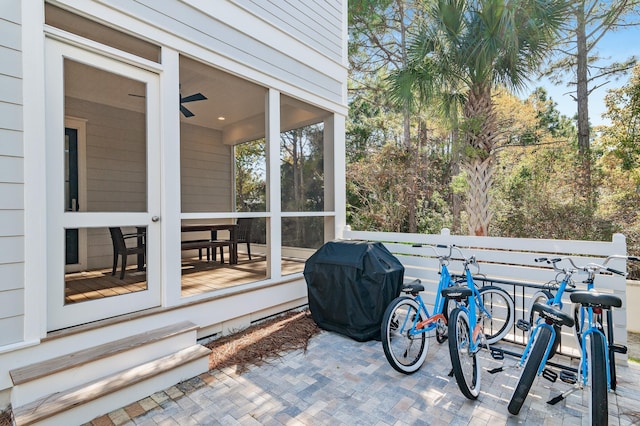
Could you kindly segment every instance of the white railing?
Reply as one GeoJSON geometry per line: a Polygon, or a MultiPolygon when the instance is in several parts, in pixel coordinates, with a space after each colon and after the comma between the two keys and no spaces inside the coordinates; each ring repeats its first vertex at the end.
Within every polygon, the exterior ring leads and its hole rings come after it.
{"type": "MultiPolygon", "coordinates": [[[[342,239],[377,241],[382,242],[388,250],[396,256],[405,267],[405,279],[421,278],[427,289],[423,297],[432,305],[438,280],[438,262],[432,250],[422,247],[414,247],[413,244],[433,245],[444,244],[455,244],[467,255],[475,255],[480,265],[480,274],[486,275],[486,282],[503,287],[514,297],[516,309],[516,319],[523,318],[524,310],[536,288],[554,279],[556,274],[547,263],[537,263],[533,260],[540,257],[552,257],[571,256],[579,266],[589,262],[601,263],[608,256],[614,254],[627,255],[626,238],[621,234],[615,234],[611,242],[485,237],[450,235],[449,230],[444,228],[439,235],[374,232],[356,231],[345,229],[342,239]]],[[[614,310],[615,337],[616,343],[627,345],[627,304],[626,280],[622,276],[610,274],[601,274],[596,277],[595,286],[599,291],[617,294],[623,301],[622,308],[614,310]]],[[[571,332],[567,329],[565,333],[568,337],[563,339],[564,353],[571,353],[575,348],[575,339],[570,336],[571,332]]],[[[626,271],[626,263],[622,260],[615,260],[606,265],[618,270],[626,271]]],[[[524,333],[515,328],[510,338],[517,343],[522,343],[525,338],[524,333]]],[[[461,261],[452,261],[449,268],[452,273],[462,272],[461,261]]],[[[570,313],[571,303],[566,293],[564,300],[564,311],[570,313]]],[[[577,289],[580,289],[580,280],[584,275],[576,275],[577,289]]],[[[619,359],[626,362],[627,356],[618,355],[619,359]]]]}

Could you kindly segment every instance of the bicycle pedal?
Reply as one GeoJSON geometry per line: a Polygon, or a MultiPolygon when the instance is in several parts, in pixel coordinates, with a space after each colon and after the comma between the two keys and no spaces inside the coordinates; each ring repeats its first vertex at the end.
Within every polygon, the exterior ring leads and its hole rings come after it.
{"type": "Polygon", "coordinates": [[[622,354],[626,354],[628,349],[627,346],[619,344],[611,344],[609,347],[612,352],[622,354]]]}
{"type": "Polygon", "coordinates": [[[496,360],[503,360],[504,358],[504,351],[501,349],[495,348],[491,348],[490,351],[490,353],[493,359],[496,360]]]}
{"type": "Polygon", "coordinates": [[[558,374],[555,372],[549,369],[547,369],[545,368],[542,372],[542,376],[546,379],[550,381],[555,383],[558,377],[558,374]]]}
{"type": "Polygon", "coordinates": [[[577,381],[577,377],[576,373],[569,371],[563,370],[560,372],[560,376],[559,376],[561,381],[570,384],[575,384],[577,381]]]}
{"type": "Polygon", "coordinates": [[[516,323],[516,328],[518,328],[520,330],[527,332],[531,329],[531,326],[529,322],[524,320],[525,319],[518,319],[516,323]]]}

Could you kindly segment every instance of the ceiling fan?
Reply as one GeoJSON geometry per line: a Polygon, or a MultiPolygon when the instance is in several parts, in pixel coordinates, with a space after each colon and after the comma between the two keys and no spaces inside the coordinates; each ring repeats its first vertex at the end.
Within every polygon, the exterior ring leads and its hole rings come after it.
{"type": "Polygon", "coordinates": [[[201,93],[197,93],[195,94],[184,97],[183,98],[181,94],[180,96],[180,110],[185,117],[193,117],[194,115],[191,111],[184,106],[183,103],[193,102],[196,101],[207,100],[207,97],[205,96],[201,93]]]}
{"type": "MultiPolygon", "coordinates": [[[[184,97],[180,94],[180,110],[183,115],[188,118],[195,116],[192,112],[183,105],[183,103],[193,102],[196,101],[207,100],[208,98],[201,93],[195,93],[195,94],[184,97]]],[[[136,94],[129,93],[128,95],[135,97],[145,98],[145,96],[136,94]]]]}

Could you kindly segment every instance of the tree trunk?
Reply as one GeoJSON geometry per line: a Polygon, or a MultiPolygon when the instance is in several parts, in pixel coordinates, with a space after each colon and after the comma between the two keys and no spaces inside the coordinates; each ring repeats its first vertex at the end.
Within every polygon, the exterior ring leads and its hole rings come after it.
{"type": "MultiPolygon", "coordinates": [[[[451,133],[451,166],[449,179],[450,183],[452,179],[460,173],[460,161],[461,157],[460,152],[459,129],[457,125],[457,119],[451,133]]],[[[452,191],[452,233],[456,234],[460,233],[461,228],[461,210],[462,200],[460,195],[452,191]]]]}
{"type": "MultiPolygon", "coordinates": [[[[417,223],[416,212],[417,208],[416,179],[416,175],[409,177],[410,181],[408,187],[406,188],[407,192],[405,198],[406,202],[408,233],[417,233],[417,223]]],[[[417,156],[411,140],[411,113],[409,103],[406,99],[403,106],[403,143],[408,155],[409,162],[408,167],[412,167],[413,163],[412,159],[417,156]]],[[[396,0],[398,11],[400,29],[402,61],[404,67],[407,63],[407,44],[406,39],[407,29],[405,23],[404,0],[396,0]]]]}
{"type": "Polygon", "coordinates": [[[465,164],[469,186],[469,195],[467,201],[467,210],[469,218],[469,234],[479,236],[487,236],[492,215],[490,208],[491,196],[490,191],[493,179],[494,153],[497,121],[493,108],[491,97],[491,91],[489,86],[473,87],[469,93],[464,109],[465,125],[465,141],[470,147],[465,164]]]}
{"type": "Polygon", "coordinates": [[[589,195],[591,192],[591,166],[590,143],[589,115],[588,110],[588,55],[586,31],[586,22],[584,4],[580,3],[575,7],[576,15],[576,33],[577,45],[576,88],[577,110],[578,118],[577,122],[578,132],[578,144],[582,165],[580,180],[580,188],[587,194],[587,198],[592,199],[589,195]]]}
{"type": "Polygon", "coordinates": [[[490,204],[491,200],[490,189],[492,184],[493,174],[493,157],[484,159],[478,158],[472,158],[466,163],[466,167],[469,181],[469,193],[467,201],[467,208],[469,219],[469,234],[479,236],[487,236],[491,217],[490,204]]]}

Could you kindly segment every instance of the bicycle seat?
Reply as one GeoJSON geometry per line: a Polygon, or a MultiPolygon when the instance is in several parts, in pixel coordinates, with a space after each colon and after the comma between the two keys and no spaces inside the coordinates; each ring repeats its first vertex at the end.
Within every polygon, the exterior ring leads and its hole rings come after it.
{"type": "Polygon", "coordinates": [[[473,295],[473,293],[471,289],[465,286],[452,286],[441,290],[442,296],[448,298],[455,299],[462,298],[466,298],[473,295]]]}
{"type": "Polygon", "coordinates": [[[570,300],[575,303],[579,303],[585,306],[596,307],[607,309],[614,307],[618,308],[622,306],[622,302],[620,298],[612,294],[605,294],[594,291],[577,291],[570,294],[570,300]]]}
{"type": "Polygon", "coordinates": [[[410,293],[413,295],[425,290],[424,285],[421,284],[421,279],[417,279],[407,284],[403,284],[402,291],[406,293],[410,293]]]}
{"type": "Polygon", "coordinates": [[[532,311],[539,313],[542,318],[550,320],[554,323],[559,325],[563,325],[569,327],[573,327],[574,323],[574,319],[566,313],[553,306],[537,302],[533,304],[532,311]]]}

